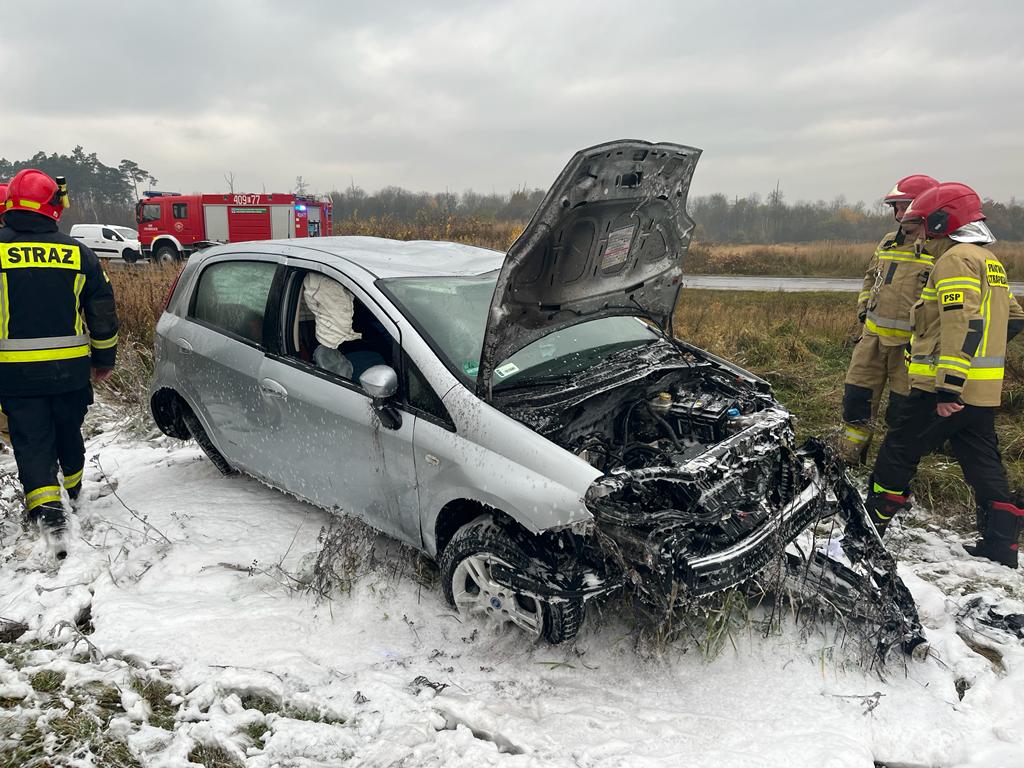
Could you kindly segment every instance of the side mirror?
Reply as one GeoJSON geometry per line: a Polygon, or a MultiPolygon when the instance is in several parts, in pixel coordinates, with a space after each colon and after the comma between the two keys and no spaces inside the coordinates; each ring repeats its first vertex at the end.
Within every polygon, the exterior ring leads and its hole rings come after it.
{"type": "Polygon", "coordinates": [[[360,386],[373,398],[373,408],[385,429],[396,430],[402,426],[402,415],[400,410],[386,401],[398,391],[398,378],[394,369],[386,365],[375,365],[363,372],[359,378],[360,386]]]}
{"type": "Polygon", "coordinates": [[[386,400],[394,395],[398,389],[398,378],[394,369],[386,365],[376,365],[369,368],[360,375],[359,380],[360,386],[376,401],[386,400]]]}

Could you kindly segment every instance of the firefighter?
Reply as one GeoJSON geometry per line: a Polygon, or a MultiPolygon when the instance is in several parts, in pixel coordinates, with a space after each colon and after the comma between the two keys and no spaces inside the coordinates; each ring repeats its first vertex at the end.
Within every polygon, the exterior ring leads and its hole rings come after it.
{"type": "Polygon", "coordinates": [[[1024,513],[1019,500],[1012,497],[998,447],[994,421],[996,407],[1000,404],[1006,345],[1024,326],[1024,311],[1010,292],[1004,267],[986,246],[995,240],[984,221],[980,198],[971,188],[959,183],[944,183],[918,196],[904,214],[904,222],[919,218],[926,230],[926,249],[935,261],[926,285],[913,311],[913,336],[909,359],[910,394],[891,425],[878,455],[870,483],[867,508],[880,535],[894,516],[910,507],[910,484],[921,457],[950,441],[953,453],[975,495],[980,540],[967,551],[1013,568],[1018,566],[1017,540],[1024,513]]]}
{"type": "Polygon", "coordinates": [[[115,364],[118,324],[112,287],[95,254],[83,244],[59,232],[57,224],[67,204],[66,187],[39,170],[29,169],[19,172],[10,182],[4,209],[4,226],[0,231],[0,407],[7,416],[20,479],[24,489],[28,521],[38,525],[60,560],[66,553],[63,541],[65,522],[61,485],[72,501],[79,495],[84,465],[84,446],[81,427],[88,405],[92,403],[90,368],[93,380],[105,380],[115,364]],[[58,483],[58,467],[64,482],[58,483]]]}
{"type": "MultiPolygon", "coordinates": [[[[0,451],[6,450],[6,446],[10,446],[10,438],[6,416],[0,407],[0,451]]],[[[0,228],[3,228],[4,210],[4,206],[8,185],[6,182],[0,182],[0,228]]]]}
{"type": "Polygon", "coordinates": [[[938,184],[932,177],[918,174],[901,178],[883,201],[892,207],[898,229],[883,236],[869,263],[858,299],[858,319],[863,325],[862,334],[854,349],[845,380],[843,404],[843,430],[839,448],[843,457],[850,464],[864,463],[871,440],[883,390],[888,382],[890,393],[886,419],[889,424],[909,390],[903,350],[910,340],[910,313],[922,290],[932,265],[932,257],[922,251],[919,239],[922,227],[918,224],[904,223],[904,212],[916,196],[938,184]]]}

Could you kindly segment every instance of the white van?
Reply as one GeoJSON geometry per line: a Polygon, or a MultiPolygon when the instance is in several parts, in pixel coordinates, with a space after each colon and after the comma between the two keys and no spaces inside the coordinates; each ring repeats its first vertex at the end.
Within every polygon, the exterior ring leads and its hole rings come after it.
{"type": "Polygon", "coordinates": [[[138,259],[141,252],[138,237],[138,232],[134,229],[122,226],[93,224],[75,224],[70,231],[70,236],[79,240],[94,251],[100,258],[121,258],[130,263],[138,259]]]}

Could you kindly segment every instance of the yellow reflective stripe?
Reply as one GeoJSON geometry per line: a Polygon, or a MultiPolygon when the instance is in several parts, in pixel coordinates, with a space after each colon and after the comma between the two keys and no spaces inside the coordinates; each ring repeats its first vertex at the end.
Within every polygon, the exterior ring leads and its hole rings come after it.
{"type": "Polygon", "coordinates": [[[116,334],[109,339],[101,340],[93,339],[90,341],[92,348],[102,350],[112,348],[118,344],[118,334],[116,334]]]}
{"type": "MultiPolygon", "coordinates": [[[[41,203],[29,200],[22,199],[19,202],[20,207],[33,209],[34,210],[38,210],[42,207],[41,203]]],[[[14,200],[7,201],[7,207],[10,208],[14,206],[14,200]]]]}
{"type": "Polygon", "coordinates": [[[34,362],[71,359],[89,356],[90,350],[88,345],[52,349],[0,351],[0,363],[11,363],[34,362]]]}
{"type": "Polygon", "coordinates": [[[8,336],[9,319],[10,315],[9,308],[9,303],[8,282],[6,273],[0,273],[0,339],[6,339],[8,336]]]}
{"type": "Polygon", "coordinates": [[[865,443],[869,440],[870,436],[869,434],[856,433],[848,427],[844,435],[844,439],[852,443],[860,444],[865,443]]]}
{"type": "Polygon", "coordinates": [[[920,297],[922,300],[929,301],[933,301],[937,300],[937,292],[933,289],[926,289],[928,288],[922,290],[920,297]]]}
{"type": "Polygon", "coordinates": [[[992,292],[990,291],[981,302],[980,312],[983,322],[984,328],[981,345],[977,351],[977,356],[987,356],[989,338],[991,326],[990,319],[992,292]]]}
{"type": "Polygon", "coordinates": [[[865,324],[865,329],[870,332],[874,333],[879,336],[905,338],[910,339],[912,332],[899,329],[893,329],[880,326],[871,319],[866,319],[865,324]]]}
{"type": "Polygon", "coordinates": [[[81,311],[80,296],[85,284],[86,279],[84,274],[78,274],[75,278],[74,286],[75,306],[75,333],[79,335],[84,333],[83,319],[81,311]]]}
{"type": "Polygon", "coordinates": [[[936,373],[936,366],[923,363],[911,363],[908,367],[908,373],[912,375],[934,377],[936,373]]]}
{"type": "Polygon", "coordinates": [[[26,507],[29,511],[43,504],[53,502],[60,502],[61,498],[60,493],[60,488],[57,486],[44,486],[25,493],[26,507]]]}
{"type": "Polygon", "coordinates": [[[939,356],[939,365],[947,365],[955,367],[963,367],[965,370],[971,367],[970,361],[965,360],[962,358],[950,356],[939,356]]]}
{"type": "Polygon", "coordinates": [[[873,489],[875,493],[885,493],[899,496],[903,496],[905,494],[901,491],[897,491],[885,488],[886,487],[880,486],[877,482],[873,482],[873,489]]]}
{"type": "Polygon", "coordinates": [[[936,287],[941,290],[944,286],[958,284],[974,285],[980,287],[981,283],[980,279],[967,276],[957,276],[959,277],[944,278],[936,281],[936,287]]]}
{"type": "Polygon", "coordinates": [[[896,252],[883,252],[878,255],[879,260],[900,262],[909,263],[916,263],[928,265],[932,265],[934,260],[918,258],[911,254],[904,256],[890,255],[896,252]]]}
{"type": "Polygon", "coordinates": [[[1004,377],[1004,368],[1000,367],[998,368],[972,368],[967,376],[968,380],[1002,380],[1004,377]]]}
{"type": "Polygon", "coordinates": [[[945,284],[938,287],[938,292],[942,293],[953,290],[958,291],[972,291],[977,293],[981,293],[981,287],[968,283],[958,283],[945,284]]]}
{"type": "Polygon", "coordinates": [[[870,291],[862,291],[858,296],[858,301],[862,301],[870,297],[871,293],[870,291]]]}
{"type": "Polygon", "coordinates": [[[73,488],[80,483],[84,472],[84,469],[64,477],[63,485],[65,489],[73,488]]]}

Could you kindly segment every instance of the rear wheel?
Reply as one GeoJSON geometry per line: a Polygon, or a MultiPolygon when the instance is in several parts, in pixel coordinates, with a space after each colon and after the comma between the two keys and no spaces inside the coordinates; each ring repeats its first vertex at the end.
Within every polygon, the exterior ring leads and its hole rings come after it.
{"type": "Polygon", "coordinates": [[[163,244],[154,251],[153,260],[159,264],[173,264],[180,260],[180,256],[179,252],[173,245],[167,244],[163,244]]]}
{"type": "Polygon", "coordinates": [[[499,565],[523,570],[529,565],[529,558],[511,533],[494,520],[490,514],[484,514],[460,528],[445,548],[439,562],[445,598],[464,616],[484,620],[498,630],[514,626],[533,639],[544,638],[548,643],[556,644],[572,639],[578,632],[584,617],[584,601],[579,598],[555,601],[543,601],[500,585],[491,575],[492,566],[499,565]]]}
{"type": "Polygon", "coordinates": [[[181,418],[190,433],[206,455],[222,475],[231,475],[237,472],[213,444],[198,419],[188,407],[181,405],[181,418]]]}

